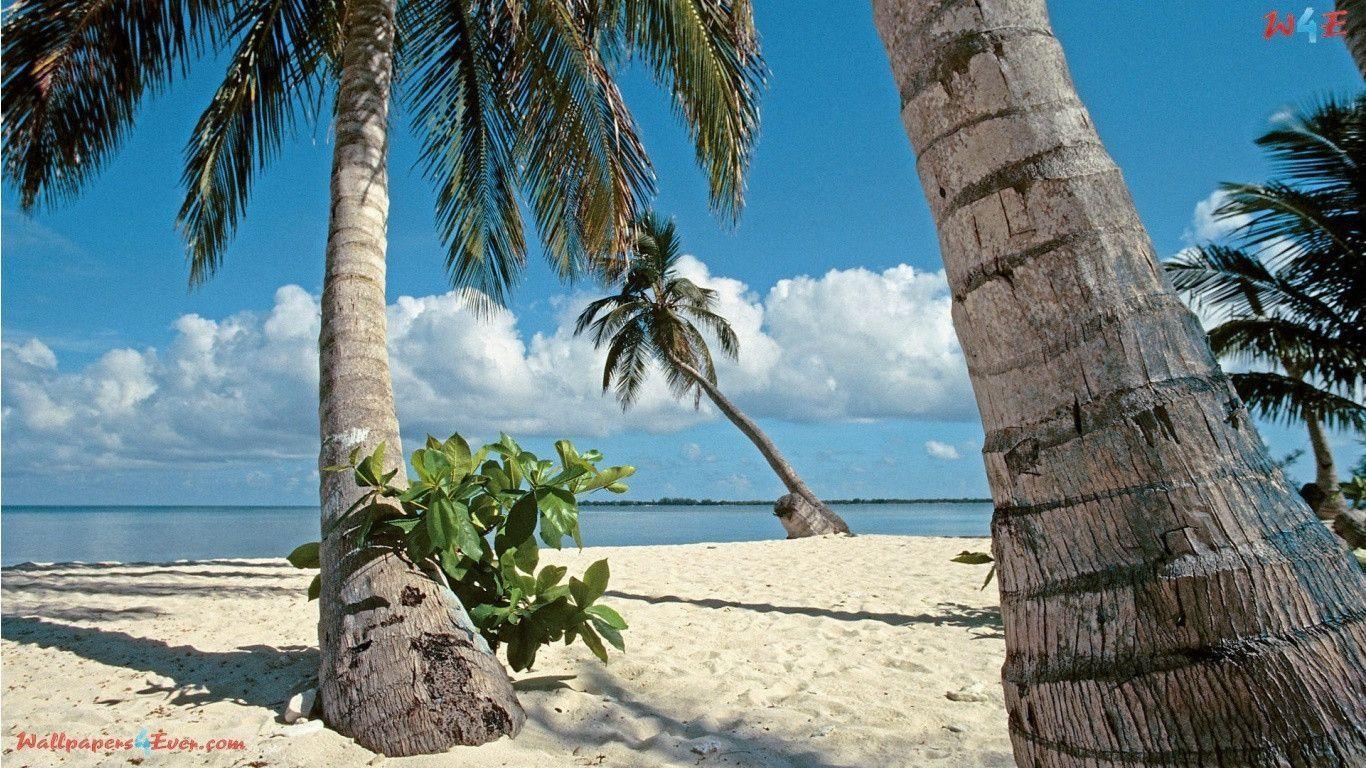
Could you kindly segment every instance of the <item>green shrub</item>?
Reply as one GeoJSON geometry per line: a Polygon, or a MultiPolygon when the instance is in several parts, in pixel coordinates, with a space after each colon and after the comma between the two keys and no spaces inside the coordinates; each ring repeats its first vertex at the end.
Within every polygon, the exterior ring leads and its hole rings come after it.
{"type": "MultiPolygon", "coordinates": [[[[538,535],[543,544],[559,550],[566,536],[582,547],[577,498],[602,488],[618,494],[628,489],[621,481],[635,472],[633,466],[597,467],[603,456],[596,450],[581,454],[566,440],[555,443],[559,463],[529,453],[506,435],[472,454],[467,442],[457,434],[443,442],[431,437],[410,458],[415,477],[404,488],[393,484],[397,469],[384,474],[384,444],[363,459],[354,452],[347,465],[326,469],[353,472],[358,485],[368,490],[324,535],[339,527],[360,547],[391,548],[425,569],[435,580],[453,590],[492,649],[506,646],[508,664],[517,671],[531,668],[540,647],[552,642],[582,640],[598,658],[607,663],[606,643],[624,651],[621,633],[628,625],[614,609],[597,602],[607,589],[609,569],[606,559],[591,564],[580,578],[568,578],[566,567],[549,565],[537,569],[539,557],[538,535]]],[[[318,568],[317,542],[300,546],[288,558],[297,567],[318,568]]],[[[315,577],[308,598],[316,598],[320,581],[315,577]]]]}

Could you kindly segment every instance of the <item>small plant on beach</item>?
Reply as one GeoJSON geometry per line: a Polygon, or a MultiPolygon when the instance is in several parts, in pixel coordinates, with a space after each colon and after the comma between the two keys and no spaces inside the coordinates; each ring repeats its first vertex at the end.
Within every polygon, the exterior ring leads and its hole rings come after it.
{"type": "Polygon", "coordinates": [[[979,591],[984,590],[991,582],[996,572],[996,566],[994,558],[989,554],[984,552],[964,551],[950,560],[954,562],[972,565],[992,564],[979,591]]]}
{"type": "MultiPolygon", "coordinates": [[[[624,651],[621,633],[628,626],[616,610],[597,602],[607,589],[610,567],[605,559],[588,566],[581,579],[572,577],[563,583],[569,569],[555,565],[539,566],[539,542],[559,550],[567,536],[582,548],[577,497],[602,489],[621,494],[628,489],[622,480],[635,472],[631,466],[597,467],[603,456],[595,450],[580,454],[568,440],[555,443],[560,462],[539,458],[505,435],[474,453],[459,434],[441,442],[429,436],[424,448],[413,451],[410,464],[417,477],[396,485],[397,470],[383,473],[385,447],[381,443],[369,457],[353,453],[347,465],[328,467],[327,471],[350,471],[365,493],[336,524],[357,548],[390,548],[401,553],[456,595],[491,648],[506,647],[508,664],[516,671],[531,668],[540,647],[562,639],[567,645],[580,638],[604,664],[608,659],[604,642],[624,651]]],[[[318,542],[299,546],[288,558],[298,568],[318,568],[318,542]]],[[[309,589],[309,600],[318,596],[320,581],[317,576],[309,589]]]]}

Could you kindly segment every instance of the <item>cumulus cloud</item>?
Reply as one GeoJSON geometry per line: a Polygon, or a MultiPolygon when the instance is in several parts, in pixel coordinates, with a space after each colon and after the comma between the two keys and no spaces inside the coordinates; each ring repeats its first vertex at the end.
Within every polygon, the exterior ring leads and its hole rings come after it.
{"type": "Polygon", "coordinates": [[[1216,190],[1195,205],[1190,225],[1184,234],[1184,239],[1192,245],[1222,241],[1235,231],[1247,224],[1251,217],[1245,214],[1225,217],[1215,217],[1215,211],[1227,201],[1227,194],[1221,190],[1216,190]]]}
{"type": "Polygon", "coordinates": [[[936,440],[929,440],[924,443],[925,452],[930,456],[937,459],[946,460],[960,460],[962,456],[956,447],[936,440]]]}
{"type": "MultiPolygon", "coordinates": [[[[269,312],[242,312],[218,320],[190,314],[175,320],[173,340],[164,348],[112,349],[82,370],[62,370],[57,355],[38,338],[3,343],[3,417],[6,467],[11,471],[54,471],[83,466],[163,467],[312,459],[316,451],[318,299],[297,286],[283,286],[269,312]]],[[[964,366],[949,320],[949,295],[942,273],[925,273],[903,265],[880,273],[857,268],[783,280],[762,297],[740,281],[711,274],[703,263],[686,256],[679,267],[686,276],[718,292],[719,310],[733,324],[741,343],[740,361],[717,361],[720,384],[751,415],[795,421],[841,421],[923,417],[941,420],[975,419],[964,366]]],[[[578,294],[563,301],[552,330],[527,334],[510,311],[481,316],[459,292],[399,299],[388,308],[392,373],[405,439],[459,431],[474,438],[489,438],[501,430],[528,436],[598,436],[630,430],[671,433],[718,417],[705,401],[700,411],[673,399],[660,376],[650,376],[633,408],[625,413],[600,389],[603,354],[572,333],[573,320],[590,297],[578,294]]],[[[682,448],[684,457],[709,458],[691,443],[682,448]]]]}

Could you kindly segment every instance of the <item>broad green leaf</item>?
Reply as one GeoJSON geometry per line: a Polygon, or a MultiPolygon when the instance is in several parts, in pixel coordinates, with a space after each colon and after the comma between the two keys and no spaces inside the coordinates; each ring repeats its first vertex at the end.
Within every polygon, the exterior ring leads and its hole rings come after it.
{"type": "Polygon", "coordinates": [[[502,532],[514,546],[534,536],[538,515],[537,496],[529,491],[519,499],[509,510],[507,520],[502,532]]]}
{"type": "Polygon", "coordinates": [[[507,644],[507,656],[509,664],[515,671],[522,671],[530,668],[534,663],[539,644],[532,627],[524,623],[513,627],[511,636],[507,644]]]}
{"type": "Polygon", "coordinates": [[[594,654],[598,658],[605,664],[609,663],[606,650],[601,640],[595,632],[592,627],[585,624],[579,628],[579,634],[583,638],[584,642],[594,654]]]}
{"type": "Polygon", "coordinates": [[[433,543],[429,534],[429,525],[416,525],[409,532],[406,538],[406,549],[411,560],[415,562],[420,562],[428,558],[434,551],[433,543]]]}
{"type": "Polygon", "coordinates": [[[295,548],[286,558],[291,565],[300,569],[315,569],[320,568],[319,550],[320,542],[309,542],[295,548]]]}
{"type": "Polygon", "coordinates": [[[953,562],[976,565],[990,563],[994,561],[991,555],[982,552],[964,551],[950,560],[953,562]]]}
{"type": "Polygon", "coordinates": [[[463,477],[469,474],[473,468],[471,450],[467,442],[458,434],[454,434],[442,444],[441,448],[453,471],[457,477],[463,477]]]}
{"type": "Polygon", "coordinates": [[[635,468],[631,466],[618,466],[607,468],[599,472],[583,485],[582,492],[588,492],[614,484],[635,473],[635,468]]]}
{"type": "Polygon", "coordinates": [[[623,630],[628,628],[627,624],[617,611],[607,605],[599,604],[594,604],[584,609],[585,613],[598,619],[604,622],[608,625],[618,630],[623,630]]]}
{"type": "Polygon", "coordinates": [[[592,622],[593,626],[602,636],[609,643],[620,651],[625,651],[624,642],[619,630],[615,628],[603,621],[595,618],[592,622]]]}
{"type": "Polygon", "coordinates": [[[319,599],[321,588],[321,574],[316,574],[310,582],[307,591],[307,600],[310,601],[319,599]]]}
{"type": "Polygon", "coordinates": [[[587,590],[585,594],[586,599],[579,600],[580,608],[586,608],[604,594],[607,589],[610,573],[607,559],[602,559],[589,566],[584,573],[583,582],[587,590]]]}
{"type": "Polygon", "coordinates": [[[560,583],[567,573],[568,569],[564,566],[548,565],[542,569],[537,577],[536,584],[536,592],[539,594],[544,592],[560,583]]]}
{"type": "Polygon", "coordinates": [[[533,538],[528,538],[513,550],[513,559],[518,568],[528,574],[534,574],[539,561],[539,550],[533,538]]]}
{"type": "Polygon", "coordinates": [[[457,537],[456,511],[453,503],[445,497],[434,498],[425,517],[428,535],[433,546],[439,550],[447,549],[455,544],[457,537]]]}
{"type": "Polygon", "coordinates": [[[562,466],[567,467],[572,466],[580,460],[579,454],[570,441],[566,440],[560,440],[555,442],[554,446],[561,461],[562,466]]]}

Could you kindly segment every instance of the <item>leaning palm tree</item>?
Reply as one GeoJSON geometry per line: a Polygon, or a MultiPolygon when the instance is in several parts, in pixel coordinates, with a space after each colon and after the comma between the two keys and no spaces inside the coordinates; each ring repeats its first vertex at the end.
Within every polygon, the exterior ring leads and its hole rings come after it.
{"type": "MultiPolygon", "coordinates": [[[[556,269],[569,275],[597,255],[624,250],[629,228],[653,190],[653,173],[613,74],[630,56],[641,60],[673,97],[709,176],[713,206],[732,217],[742,203],[742,181],[753,143],[763,73],[748,2],[720,0],[512,0],[496,2],[461,0],[217,0],[29,0],[8,7],[3,30],[4,171],[26,207],[74,195],[105,165],[131,127],[143,95],[161,90],[197,60],[227,56],[227,73],[194,129],[186,154],[186,197],[177,223],[187,239],[191,284],[201,283],[218,269],[257,174],[279,151],[296,122],[333,121],[334,143],[320,338],[320,467],[345,464],[349,455],[385,444],[388,469],[401,470],[402,455],[386,350],[385,269],[391,91],[400,85],[436,192],[436,216],[453,280],[500,300],[515,280],[527,250],[522,199],[556,269]]],[[[400,555],[358,549],[342,520],[362,493],[347,474],[323,471],[319,685],[327,721],[365,746],[392,755],[432,752],[516,733],[525,718],[504,671],[480,641],[457,599],[400,555]]]]}
{"type": "Polygon", "coordinates": [[[1321,525],[1275,469],[1247,411],[1217,364],[1198,321],[1167,284],[1119,170],[1107,152],[1075,90],[1043,0],[874,0],[874,16],[898,86],[903,123],[917,154],[917,169],[937,227],[953,301],[952,312],[985,429],[984,457],[996,507],[991,527],[1008,653],[1002,675],[1015,758],[1021,766],[1251,765],[1334,766],[1366,764],[1366,613],[1366,577],[1337,538],[1321,525]]]}
{"type": "Polygon", "coordinates": [[[1325,426],[1366,431],[1366,408],[1355,400],[1366,386],[1366,186],[1361,169],[1366,168],[1366,96],[1346,101],[1328,100],[1306,114],[1296,115],[1257,140],[1270,154],[1280,177],[1265,185],[1227,183],[1221,186],[1226,199],[1214,212],[1214,218],[1235,223],[1229,236],[1239,247],[1212,245],[1188,249],[1164,265],[1176,288],[1196,304],[1217,313],[1222,322],[1209,332],[1213,352],[1262,369],[1229,376],[1248,407],[1271,419],[1305,422],[1316,464],[1316,483],[1324,499],[1314,509],[1322,519],[1333,520],[1346,511],[1325,426]]]}
{"type": "Polygon", "coordinates": [[[682,254],[674,223],[649,213],[640,220],[632,255],[620,265],[605,265],[604,274],[620,287],[617,293],[591,302],[577,318],[576,335],[591,330],[595,346],[607,348],[602,381],[603,392],[613,388],[624,410],[633,404],[653,360],[663,371],[670,388],[678,398],[692,397],[695,407],[704,393],[757,448],[789,491],[774,507],[791,538],[849,531],[847,524],[814,494],[762,430],[719,391],[711,351],[698,325],[710,331],[718,340],[722,353],[735,360],[738,355],[738,339],[726,319],[715,312],[716,293],[678,275],[675,268],[682,254]]]}

